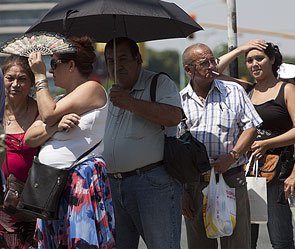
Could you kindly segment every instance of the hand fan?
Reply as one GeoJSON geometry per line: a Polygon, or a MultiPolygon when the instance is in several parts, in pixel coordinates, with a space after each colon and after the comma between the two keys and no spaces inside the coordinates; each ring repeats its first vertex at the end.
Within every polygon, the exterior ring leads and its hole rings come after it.
{"type": "Polygon", "coordinates": [[[6,42],[0,46],[0,51],[4,53],[13,54],[28,57],[30,53],[40,51],[42,55],[51,55],[54,53],[67,53],[76,51],[72,44],[66,40],[63,36],[57,34],[49,33],[33,33],[29,34],[25,34],[19,38],[15,38],[6,42]]]}

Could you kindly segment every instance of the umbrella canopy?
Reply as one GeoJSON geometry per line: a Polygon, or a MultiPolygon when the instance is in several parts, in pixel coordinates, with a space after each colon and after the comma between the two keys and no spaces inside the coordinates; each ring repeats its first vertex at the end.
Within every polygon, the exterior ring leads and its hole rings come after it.
{"type": "Polygon", "coordinates": [[[50,10],[39,20],[32,26],[29,29],[26,33],[38,31],[46,31],[60,33],[66,36],[76,36],[87,35],[92,37],[98,42],[106,42],[117,37],[127,37],[137,42],[141,42],[155,40],[173,38],[183,38],[203,28],[198,24],[183,10],[176,4],[158,0],[65,0],[61,0],[57,5],[50,10]]]}

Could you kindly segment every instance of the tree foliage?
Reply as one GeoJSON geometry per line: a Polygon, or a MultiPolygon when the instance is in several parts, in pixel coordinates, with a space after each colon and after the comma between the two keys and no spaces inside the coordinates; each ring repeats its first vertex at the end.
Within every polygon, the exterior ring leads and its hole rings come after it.
{"type": "Polygon", "coordinates": [[[150,49],[148,49],[147,52],[148,57],[147,60],[147,65],[144,67],[147,69],[156,72],[164,72],[170,75],[170,77],[174,80],[177,85],[179,84],[179,55],[177,51],[173,50],[167,50],[160,52],[150,49]]]}

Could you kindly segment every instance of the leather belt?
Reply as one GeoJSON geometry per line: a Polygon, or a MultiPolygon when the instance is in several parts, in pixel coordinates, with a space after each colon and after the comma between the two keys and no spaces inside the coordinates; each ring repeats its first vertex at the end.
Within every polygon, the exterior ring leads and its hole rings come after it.
{"type": "MultiPolygon", "coordinates": [[[[244,165],[240,165],[242,166],[239,166],[232,168],[228,170],[222,174],[224,178],[237,174],[243,171],[244,171],[244,165]]],[[[208,182],[210,181],[211,171],[209,171],[209,172],[202,175],[200,175],[200,182],[208,182]]],[[[216,174],[216,181],[220,180],[219,179],[219,174],[216,174]]]]}
{"type": "Polygon", "coordinates": [[[116,179],[124,179],[124,178],[136,175],[140,175],[146,173],[146,172],[151,170],[162,165],[163,165],[163,160],[156,162],[134,170],[132,171],[124,172],[112,173],[108,173],[108,177],[109,176],[116,179]]]}

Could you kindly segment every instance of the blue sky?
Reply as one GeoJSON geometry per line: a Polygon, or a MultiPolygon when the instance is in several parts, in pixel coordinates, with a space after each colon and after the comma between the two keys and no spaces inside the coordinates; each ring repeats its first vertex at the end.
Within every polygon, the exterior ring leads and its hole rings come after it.
{"type": "MultiPolygon", "coordinates": [[[[295,14],[295,0],[236,0],[237,20],[238,27],[252,29],[264,30],[268,31],[288,33],[295,35],[295,22],[294,18],[295,14]]],[[[207,23],[227,25],[227,6],[225,0],[167,0],[165,1],[174,2],[188,13],[196,14],[198,23],[207,23]]],[[[148,42],[147,46],[157,50],[161,50],[169,48],[178,50],[181,52],[188,46],[196,42],[201,42],[207,44],[213,49],[219,45],[227,42],[227,30],[222,30],[204,27],[204,31],[196,32],[194,40],[182,39],[173,39],[158,41],[148,42]]],[[[243,33],[238,35],[238,44],[243,44],[249,40],[257,38],[272,42],[278,45],[283,55],[295,56],[295,39],[287,39],[282,37],[257,34],[243,33]]]]}

